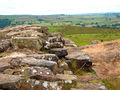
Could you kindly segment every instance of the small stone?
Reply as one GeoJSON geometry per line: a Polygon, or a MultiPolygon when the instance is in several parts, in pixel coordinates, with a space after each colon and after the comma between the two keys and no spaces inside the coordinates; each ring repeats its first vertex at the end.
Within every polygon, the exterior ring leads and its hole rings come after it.
{"type": "Polygon", "coordinates": [[[34,69],[32,72],[35,73],[38,71],[34,69]]]}
{"type": "Polygon", "coordinates": [[[98,87],[103,90],[106,90],[106,88],[107,87],[103,86],[98,87]]]}
{"type": "Polygon", "coordinates": [[[49,72],[46,72],[46,74],[49,74],[49,72]]]}
{"type": "Polygon", "coordinates": [[[48,83],[49,82],[45,81],[44,80],[43,87],[47,88],[48,87],[48,83]]]}
{"type": "Polygon", "coordinates": [[[35,83],[35,85],[39,85],[40,81],[36,80],[35,83]]]}

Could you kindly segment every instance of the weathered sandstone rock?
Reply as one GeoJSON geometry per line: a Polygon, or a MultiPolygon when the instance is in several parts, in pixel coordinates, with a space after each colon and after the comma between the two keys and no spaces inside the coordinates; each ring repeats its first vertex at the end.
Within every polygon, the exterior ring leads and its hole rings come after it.
{"type": "Polygon", "coordinates": [[[42,40],[40,38],[36,37],[13,37],[12,40],[12,44],[16,47],[23,49],[24,48],[28,48],[34,50],[39,50],[43,47],[42,44],[42,40]]]}
{"type": "Polygon", "coordinates": [[[18,90],[17,84],[22,78],[20,76],[16,75],[10,75],[4,74],[0,74],[0,88],[4,90],[18,90]]]}

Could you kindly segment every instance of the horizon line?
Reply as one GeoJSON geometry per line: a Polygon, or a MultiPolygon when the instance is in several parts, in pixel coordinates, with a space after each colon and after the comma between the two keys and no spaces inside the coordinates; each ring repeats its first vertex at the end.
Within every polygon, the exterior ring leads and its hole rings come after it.
{"type": "Polygon", "coordinates": [[[105,14],[110,13],[108,14],[115,13],[120,13],[120,12],[97,12],[95,13],[79,13],[67,14],[63,13],[65,14],[60,13],[62,14],[40,14],[42,15],[38,14],[0,14],[0,16],[4,16],[7,15],[5,16],[10,15],[17,15],[15,16],[20,15],[25,15],[28,16],[26,15],[30,16],[28,15],[37,16],[37,15],[40,16],[47,15],[45,16],[50,15],[86,15],[99,14],[105,14]]]}

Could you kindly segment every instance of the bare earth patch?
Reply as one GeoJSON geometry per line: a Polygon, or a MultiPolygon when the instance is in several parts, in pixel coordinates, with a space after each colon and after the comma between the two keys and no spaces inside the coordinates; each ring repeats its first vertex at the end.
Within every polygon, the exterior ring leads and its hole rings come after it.
{"type": "Polygon", "coordinates": [[[88,53],[88,55],[92,58],[93,62],[93,68],[96,72],[98,76],[102,78],[113,77],[120,77],[120,39],[119,39],[117,40],[116,40],[108,42],[104,42],[99,44],[93,45],[91,47],[81,50],[83,51],[87,53],[88,53]]]}

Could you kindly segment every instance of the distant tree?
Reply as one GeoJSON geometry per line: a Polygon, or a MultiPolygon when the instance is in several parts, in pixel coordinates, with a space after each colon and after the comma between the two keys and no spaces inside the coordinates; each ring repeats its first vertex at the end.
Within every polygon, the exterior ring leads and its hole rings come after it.
{"type": "Polygon", "coordinates": [[[3,28],[10,25],[11,24],[11,20],[7,19],[0,19],[0,28],[3,28]]]}
{"type": "Polygon", "coordinates": [[[42,19],[38,19],[38,21],[45,21],[42,19]]]}
{"type": "Polygon", "coordinates": [[[85,27],[85,24],[81,24],[82,27],[85,27]]]}
{"type": "Polygon", "coordinates": [[[80,25],[80,23],[76,23],[75,25],[80,25]]]}

